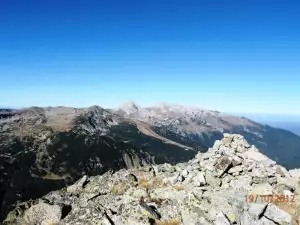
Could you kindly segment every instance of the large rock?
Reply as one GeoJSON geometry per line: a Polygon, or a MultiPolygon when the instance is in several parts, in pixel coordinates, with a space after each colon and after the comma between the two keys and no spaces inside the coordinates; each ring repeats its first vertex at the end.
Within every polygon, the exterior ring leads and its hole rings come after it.
{"type": "Polygon", "coordinates": [[[230,174],[239,173],[243,171],[244,167],[243,165],[239,165],[241,166],[236,166],[229,169],[228,172],[230,174]]]}
{"type": "Polygon", "coordinates": [[[227,157],[222,157],[222,158],[218,160],[215,166],[215,168],[217,176],[221,177],[231,166],[232,165],[232,161],[227,157]]]}
{"type": "Polygon", "coordinates": [[[252,225],[257,224],[257,221],[254,216],[253,216],[247,211],[243,211],[241,212],[240,213],[239,217],[238,221],[239,219],[239,224],[244,225],[252,225]]]}
{"type": "Polygon", "coordinates": [[[220,178],[214,176],[212,172],[208,171],[206,171],[205,176],[207,184],[208,184],[213,187],[217,187],[221,185],[222,182],[220,178]]]}
{"type": "Polygon", "coordinates": [[[229,184],[232,188],[238,191],[243,190],[250,190],[251,188],[251,184],[252,182],[251,177],[245,176],[241,177],[240,177],[237,179],[231,180],[229,184]]]}
{"type": "Polygon", "coordinates": [[[276,225],[276,223],[275,223],[271,220],[270,220],[263,216],[256,224],[259,225],[276,225]]]}
{"type": "Polygon", "coordinates": [[[62,209],[63,208],[58,205],[51,205],[41,202],[40,202],[36,205],[31,206],[25,213],[24,216],[24,222],[27,224],[38,224],[45,225],[54,224],[59,222],[62,216],[62,209]]]}
{"type": "Polygon", "coordinates": [[[221,212],[217,215],[217,216],[214,224],[217,225],[231,225],[229,221],[225,215],[221,212]]]}
{"type": "Polygon", "coordinates": [[[295,179],[300,181],[300,169],[292,169],[294,170],[289,170],[289,174],[295,179]]]}
{"type": "Polygon", "coordinates": [[[267,204],[266,203],[262,204],[252,203],[252,205],[251,203],[248,211],[256,218],[254,219],[257,219],[258,220],[263,214],[267,206],[267,204]]]}
{"type": "Polygon", "coordinates": [[[245,152],[244,154],[248,159],[256,161],[260,163],[262,163],[266,165],[272,165],[277,163],[273,161],[266,156],[261,153],[256,151],[252,149],[250,150],[245,152]]]}
{"type": "Polygon", "coordinates": [[[256,196],[259,195],[271,195],[273,194],[273,190],[272,186],[268,183],[260,183],[262,184],[253,185],[251,191],[252,194],[256,196]]]}
{"type": "Polygon", "coordinates": [[[82,190],[82,189],[84,185],[87,180],[87,176],[86,175],[84,176],[74,184],[68,187],[67,186],[67,191],[73,193],[77,192],[78,191],[82,190]]]}
{"type": "Polygon", "coordinates": [[[269,204],[264,214],[264,216],[278,224],[283,225],[292,225],[292,219],[291,215],[290,215],[277,207],[275,205],[271,204],[269,204]]]}
{"type": "Polygon", "coordinates": [[[201,172],[197,173],[197,175],[193,178],[193,182],[195,187],[202,186],[206,184],[206,182],[205,178],[204,173],[201,172]]]}
{"type": "MultiPolygon", "coordinates": [[[[221,141],[222,144],[226,146],[228,146],[232,143],[233,139],[233,137],[229,134],[224,134],[224,137],[221,141]]],[[[218,148],[220,146],[220,142],[215,142],[215,145],[212,147],[214,148],[216,147],[216,143],[218,144],[218,148]]]]}

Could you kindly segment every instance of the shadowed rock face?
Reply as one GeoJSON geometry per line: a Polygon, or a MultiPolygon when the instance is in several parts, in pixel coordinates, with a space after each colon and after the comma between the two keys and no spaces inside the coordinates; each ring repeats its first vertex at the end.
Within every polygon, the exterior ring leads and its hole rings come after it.
{"type": "Polygon", "coordinates": [[[158,108],[153,107],[144,109],[130,104],[123,109],[115,110],[106,110],[98,106],[94,106],[87,108],[52,107],[44,108],[35,107],[18,110],[0,110],[0,218],[4,218],[13,204],[30,199],[35,199],[49,192],[63,187],[70,184],[86,174],[90,176],[102,174],[111,169],[116,170],[135,167],[142,165],[168,163],[172,164],[187,161],[194,157],[196,149],[204,152],[217,140],[222,138],[224,131],[239,133],[247,137],[250,144],[255,144],[264,154],[288,168],[299,166],[299,154],[300,138],[286,131],[260,125],[244,118],[235,117],[224,115],[219,112],[201,110],[194,108],[175,107],[164,105],[158,108]]]}
{"type": "Polygon", "coordinates": [[[261,225],[266,224],[297,225],[300,219],[300,170],[287,170],[263,154],[254,146],[249,145],[243,136],[235,134],[224,134],[224,138],[214,143],[213,147],[208,149],[207,153],[199,153],[192,159],[187,162],[173,165],[165,163],[160,165],[150,165],[138,168],[122,169],[116,172],[109,171],[100,176],[84,176],[72,185],[60,190],[52,192],[37,200],[21,203],[12,211],[8,215],[3,224],[7,225],[53,224],[106,224],[125,225],[174,224],[193,225],[202,224],[229,225],[234,224],[247,225],[254,224],[261,225]],[[284,199],[278,197],[283,195],[284,199]]]}

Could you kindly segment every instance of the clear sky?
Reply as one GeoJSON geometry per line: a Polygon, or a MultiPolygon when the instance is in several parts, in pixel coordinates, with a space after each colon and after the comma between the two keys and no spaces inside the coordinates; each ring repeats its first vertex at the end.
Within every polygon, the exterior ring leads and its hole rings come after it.
{"type": "Polygon", "coordinates": [[[93,105],[100,105],[106,107],[115,107],[128,100],[133,100],[145,107],[159,102],[166,102],[198,106],[228,112],[296,114],[300,114],[300,1],[276,0],[200,1],[178,0],[93,0],[77,1],[57,0],[7,0],[0,2],[0,106],[13,107],[66,105],[78,107],[93,105]]]}

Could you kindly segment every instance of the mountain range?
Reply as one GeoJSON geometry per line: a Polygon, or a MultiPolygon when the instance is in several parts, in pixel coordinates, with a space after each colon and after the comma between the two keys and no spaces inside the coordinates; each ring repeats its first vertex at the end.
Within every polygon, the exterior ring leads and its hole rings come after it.
{"type": "Polygon", "coordinates": [[[235,116],[217,111],[208,110],[195,107],[188,107],[163,103],[154,107],[143,108],[132,102],[124,104],[121,108],[112,111],[124,117],[145,122],[151,125],[156,132],[172,140],[172,135],[167,134],[169,132],[185,138],[180,139],[186,144],[192,144],[204,146],[205,150],[216,140],[222,137],[222,133],[226,132],[231,133],[238,133],[246,137],[249,142],[257,146],[265,154],[269,157],[275,160],[287,168],[292,168],[299,167],[299,163],[300,149],[298,145],[299,141],[299,136],[289,131],[282,129],[259,123],[244,117],[235,116]]]}
{"type": "Polygon", "coordinates": [[[53,190],[58,189],[72,183],[83,175],[99,175],[111,170],[116,170],[154,164],[168,163],[172,164],[189,161],[198,151],[205,152],[217,140],[221,139],[224,133],[234,133],[243,135],[248,141],[250,145],[255,145],[267,156],[289,169],[300,166],[300,137],[291,132],[258,123],[243,117],[234,116],[215,111],[194,107],[190,107],[164,103],[151,107],[142,107],[133,102],[129,102],[116,109],[105,109],[99,106],[84,108],[58,107],[31,107],[18,110],[4,109],[0,110],[0,211],[2,220],[12,207],[20,201],[37,198],[53,190]]]}

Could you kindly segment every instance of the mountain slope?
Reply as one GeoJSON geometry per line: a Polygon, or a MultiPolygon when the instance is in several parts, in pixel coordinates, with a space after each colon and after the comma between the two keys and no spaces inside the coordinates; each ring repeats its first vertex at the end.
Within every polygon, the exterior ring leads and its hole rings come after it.
{"type": "Polygon", "coordinates": [[[115,170],[153,163],[161,163],[166,162],[173,163],[187,160],[194,156],[194,151],[187,151],[183,146],[165,143],[156,137],[146,135],[139,131],[134,122],[95,106],[83,109],[78,109],[62,107],[50,108],[40,108],[36,107],[13,111],[6,111],[1,114],[0,125],[0,209],[2,217],[7,213],[12,204],[18,200],[27,200],[31,198],[36,198],[52,190],[62,187],[79,178],[84,174],[92,175],[101,174],[111,169],[115,170]]]}
{"type": "Polygon", "coordinates": [[[229,133],[237,133],[246,137],[249,141],[249,143],[258,146],[264,154],[275,160],[280,164],[288,168],[300,167],[300,137],[291,132],[284,130],[275,128],[257,123],[244,117],[233,116],[216,111],[207,110],[195,107],[188,107],[163,103],[157,106],[144,108],[139,106],[136,103],[130,102],[113,111],[113,112],[128,118],[145,122],[154,126],[157,133],[168,138],[172,140],[172,136],[167,133],[171,132],[179,136],[183,137],[184,143],[189,143],[195,145],[210,146],[213,142],[221,137],[224,132],[229,133]]]}
{"type": "Polygon", "coordinates": [[[300,170],[289,171],[264,155],[254,146],[250,146],[247,141],[240,135],[224,134],[224,138],[215,142],[213,146],[205,153],[199,154],[187,162],[174,165],[166,164],[148,166],[141,168],[124,169],[114,172],[108,172],[102,175],[91,177],[85,176],[69,187],[49,193],[38,200],[21,203],[7,216],[4,225],[59,224],[63,225],[72,224],[98,224],[121,225],[207,225],[211,224],[220,225],[230,225],[234,224],[245,225],[297,225],[300,219],[300,170]]]}

